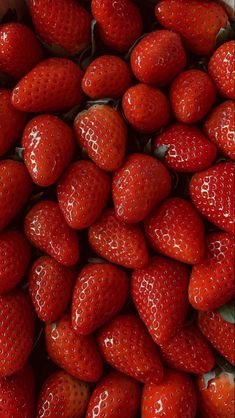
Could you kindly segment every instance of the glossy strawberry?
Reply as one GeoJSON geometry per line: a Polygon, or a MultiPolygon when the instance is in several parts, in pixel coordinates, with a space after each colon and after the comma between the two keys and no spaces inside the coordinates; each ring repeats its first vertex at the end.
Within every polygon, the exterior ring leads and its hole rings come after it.
{"type": "Polygon", "coordinates": [[[217,88],[220,94],[226,97],[231,99],[235,99],[234,79],[235,75],[235,62],[234,64],[235,57],[235,41],[233,40],[223,44],[215,51],[210,60],[208,65],[208,69],[209,73],[217,88]]]}

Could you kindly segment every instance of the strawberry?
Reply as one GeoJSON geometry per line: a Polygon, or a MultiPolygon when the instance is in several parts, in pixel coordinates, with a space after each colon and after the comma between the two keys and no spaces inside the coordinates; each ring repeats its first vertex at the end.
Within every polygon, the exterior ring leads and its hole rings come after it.
{"type": "Polygon", "coordinates": [[[160,90],[142,83],[139,83],[134,86],[129,88],[124,95],[122,101],[122,106],[125,117],[131,126],[136,130],[143,133],[151,133],[161,128],[169,122],[170,114],[170,106],[167,98],[160,90]]]}
{"type": "Polygon", "coordinates": [[[190,52],[200,55],[208,55],[212,53],[215,48],[216,42],[216,37],[220,30],[227,27],[228,21],[228,16],[222,7],[213,1],[209,2],[206,0],[162,0],[157,5],[155,11],[157,19],[163,27],[173,31],[179,33],[190,52]]]}
{"type": "Polygon", "coordinates": [[[186,123],[194,123],[200,121],[208,112],[214,103],[216,98],[216,91],[213,83],[210,77],[203,71],[195,69],[190,69],[179,74],[172,83],[170,91],[170,99],[173,112],[177,120],[186,123]]]}
{"type": "Polygon", "coordinates": [[[144,237],[141,230],[138,225],[126,225],[118,220],[116,217],[113,209],[106,209],[98,221],[89,228],[88,236],[89,242],[92,247],[97,254],[111,262],[127,268],[140,268],[146,265],[148,261],[148,253],[144,237]]]}
{"type": "Polygon", "coordinates": [[[30,120],[24,131],[22,139],[22,145],[24,149],[24,160],[27,168],[34,182],[35,183],[40,186],[48,186],[54,183],[60,176],[72,158],[74,150],[74,140],[73,133],[70,127],[57,117],[52,115],[40,115],[30,120]]]}
{"type": "Polygon", "coordinates": [[[158,154],[158,148],[160,152],[162,146],[167,147],[167,151],[163,158],[163,162],[171,169],[180,172],[190,172],[199,171],[211,165],[216,157],[216,146],[209,141],[196,126],[179,123],[175,123],[166,128],[166,130],[155,138],[153,146],[157,156],[158,154]]]}
{"type": "Polygon", "coordinates": [[[63,416],[65,418],[83,418],[89,398],[89,388],[88,384],[80,381],[63,371],[57,371],[49,376],[44,383],[40,393],[37,408],[36,418],[58,418],[63,416]]]}
{"type": "Polygon", "coordinates": [[[78,262],[79,256],[79,247],[77,234],[67,225],[64,219],[57,203],[47,200],[49,201],[41,201],[34,205],[26,215],[24,225],[25,233],[30,242],[37,248],[55,258],[60,263],[66,266],[70,266],[78,262]]]}
{"type": "Polygon", "coordinates": [[[74,128],[78,143],[87,153],[92,160],[102,169],[108,171],[116,171],[121,165],[124,158],[126,145],[127,129],[125,124],[119,112],[107,105],[95,105],[86,110],[85,110],[78,114],[74,123],[74,128]]]}
{"type": "Polygon", "coordinates": [[[147,382],[152,381],[155,383],[159,383],[163,377],[163,369],[157,348],[140,319],[133,315],[126,314],[124,315],[118,315],[111,321],[100,329],[98,335],[98,341],[100,349],[105,360],[113,367],[119,371],[124,373],[142,382],[148,383],[147,382]]]}
{"type": "Polygon", "coordinates": [[[141,409],[142,414],[141,415],[142,418],[160,418],[164,417],[169,418],[194,418],[196,414],[197,400],[197,396],[195,387],[191,379],[188,375],[174,371],[168,370],[163,381],[159,384],[155,384],[152,382],[145,384],[143,389],[141,409]]]}
{"type": "Polygon", "coordinates": [[[129,223],[136,223],[144,219],[153,208],[162,200],[169,195],[171,188],[171,177],[168,171],[161,162],[150,156],[136,153],[128,156],[126,161],[122,167],[114,174],[112,189],[116,217],[121,221],[129,223]]]}
{"type": "Polygon", "coordinates": [[[132,82],[132,77],[131,72],[128,65],[125,61],[118,57],[113,55],[103,55],[91,61],[92,62],[88,67],[83,77],[82,83],[82,87],[85,94],[94,100],[103,98],[108,97],[117,99],[123,95],[132,82]]]}
{"type": "Polygon", "coordinates": [[[20,370],[25,364],[32,349],[34,336],[34,312],[29,297],[21,291],[17,290],[0,296],[0,374],[1,377],[8,376],[20,370]]]}
{"type": "Polygon", "coordinates": [[[192,306],[199,310],[213,310],[230,301],[235,295],[234,268],[234,263],[233,259],[234,251],[234,241],[233,236],[225,232],[214,232],[207,235],[207,256],[202,262],[194,266],[193,267],[189,287],[189,300],[192,306]]]}
{"type": "Polygon", "coordinates": [[[12,95],[12,104],[17,109],[28,112],[59,112],[68,110],[74,106],[82,103],[83,95],[81,84],[83,73],[81,69],[74,63],[67,59],[54,57],[43,61],[38,64],[25,76],[18,83],[13,90],[12,95]]]}
{"type": "Polygon", "coordinates": [[[227,98],[235,99],[234,79],[235,75],[235,66],[234,62],[235,58],[235,41],[233,40],[228,42],[221,45],[214,53],[210,59],[208,66],[208,70],[210,75],[216,86],[220,94],[227,98]]]}
{"type": "Polygon", "coordinates": [[[64,216],[66,221],[70,227],[80,229],[90,226],[100,215],[107,203],[110,192],[110,180],[107,174],[104,172],[91,161],[80,160],[69,166],[64,175],[58,184],[57,191],[58,199],[60,208],[64,216]]]}
{"type": "Polygon", "coordinates": [[[126,273],[119,268],[109,263],[94,264],[86,264],[79,275],[73,292],[72,311],[72,325],[74,329],[78,334],[83,335],[89,334],[109,320],[121,310],[128,296],[129,286],[129,282],[126,273]]]}
{"type": "Polygon", "coordinates": [[[77,336],[71,326],[69,315],[65,315],[55,322],[46,324],[45,333],[46,345],[48,354],[57,365],[73,376],[85,381],[94,382],[100,379],[103,369],[102,360],[95,341],[92,335],[86,336],[77,336]]]}
{"type": "Polygon", "coordinates": [[[101,41],[106,45],[119,52],[126,52],[141,34],[143,27],[141,15],[140,11],[136,5],[130,0],[119,0],[118,2],[114,0],[92,0],[91,3],[92,14],[97,23],[98,31],[101,41]]]}
{"type": "Polygon", "coordinates": [[[166,30],[157,30],[146,35],[134,48],[131,54],[130,61],[132,70],[136,78],[140,81],[149,84],[153,84],[163,86],[169,83],[178,73],[182,71],[186,64],[186,54],[182,45],[179,35],[166,30]]]}
{"type": "Polygon", "coordinates": [[[186,266],[176,261],[160,256],[156,256],[151,259],[147,267],[134,271],[132,275],[131,286],[131,296],[141,318],[147,327],[150,334],[155,342],[160,345],[167,342],[183,326],[188,308],[187,292],[189,279],[189,272],[186,266]]]}
{"type": "Polygon", "coordinates": [[[23,163],[15,161],[9,160],[2,160],[0,163],[0,197],[1,195],[0,204],[0,231],[13,219],[22,208],[28,200],[31,194],[32,190],[32,182],[28,173],[23,163]]]}
{"type": "Polygon", "coordinates": [[[216,107],[212,111],[207,118],[204,125],[204,131],[210,140],[215,143],[220,152],[230,159],[235,160],[234,130],[235,110],[235,103],[231,100],[227,100],[216,107]]]}
{"type": "Polygon", "coordinates": [[[199,173],[193,175],[190,184],[190,191],[192,202],[201,213],[211,222],[227,232],[233,233],[234,228],[233,221],[234,186],[234,166],[232,162],[221,162],[199,173]]]}
{"type": "Polygon", "coordinates": [[[199,215],[191,203],[181,198],[174,197],[166,200],[153,211],[145,221],[145,230],[146,236],[154,250],[168,256],[176,259],[182,262],[190,264],[195,264],[199,262],[203,259],[205,251],[204,226],[202,221],[199,215]]]}
{"type": "Polygon", "coordinates": [[[140,401],[140,386],[138,382],[131,378],[116,371],[112,371],[99,382],[93,392],[89,402],[86,414],[86,418],[92,418],[94,417],[99,418],[103,417],[108,418],[135,418],[137,413],[140,401]]]}
{"type": "Polygon", "coordinates": [[[78,53],[89,45],[91,36],[90,31],[91,16],[83,7],[73,0],[57,0],[56,3],[49,0],[30,0],[29,3],[32,20],[36,31],[45,42],[51,46],[58,46],[62,48],[67,52],[71,54],[75,54],[78,53]]]}
{"type": "Polygon", "coordinates": [[[59,318],[63,313],[67,307],[69,300],[70,300],[75,279],[75,271],[71,268],[63,266],[54,259],[48,256],[42,256],[35,261],[30,270],[29,275],[29,291],[36,313],[42,321],[53,321],[59,318]]]}
{"type": "Polygon", "coordinates": [[[20,282],[24,275],[28,267],[30,261],[31,253],[31,249],[29,244],[22,233],[16,230],[6,230],[0,234],[0,293],[7,292],[16,286],[20,282]]]}

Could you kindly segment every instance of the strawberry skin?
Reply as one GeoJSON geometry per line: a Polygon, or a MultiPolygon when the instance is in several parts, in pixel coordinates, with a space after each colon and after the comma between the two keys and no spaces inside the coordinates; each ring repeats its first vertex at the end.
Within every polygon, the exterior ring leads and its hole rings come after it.
{"type": "Polygon", "coordinates": [[[79,229],[86,228],[96,221],[105,207],[109,197],[111,187],[108,175],[104,172],[91,161],[80,160],[69,166],[64,175],[58,184],[57,189],[58,200],[60,208],[64,216],[66,221],[71,228],[79,229]]]}
{"type": "Polygon", "coordinates": [[[215,145],[208,140],[196,126],[188,125],[180,123],[175,123],[166,128],[166,130],[155,138],[153,146],[157,153],[158,148],[163,146],[163,145],[167,147],[167,151],[162,161],[171,169],[180,172],[192,172],[199,171],[211,165],[216,157],[217,150],[215,145]]]}
{"type": "Polygon", "coordinates": [[[195,264],[199,262],[203,259],[205,251],[204,225],[199,215],[191,203],[181,198],[174,197],[166,200],[153,211],[145,221],[145,233],[148,240],[154,250],[168,256],[185,263],[191,264],[195,264]]]}
{"type": "Polygon", "coordinates": [[[116,217],[113,209],[106,209],[96,223],[93,224],[89,229],[88,235],[89,243],[97,254],[111,262],[127,268],[140,268],[146,265],[148,261],[148,253],[143,233],[138,225],[127,225],[119,221],[116,217]]]}
{"type": "Polygon", "coordinates": [[[122,167],[114,174],[112,186],[112,191],[116,217],[121,221],[128,223],[136,223],[143,220],[156,205],[162,200],[169,195],[171,188],[171,177],[168,171],[161,162],[150,156],[136,153],[128,156],[126,161],[122,167]]]}
{"type": "Polygon", "coordinates": [[[145,324],[151,336],[156,343],[160,345],[167,342],[183,325],[188,309],[188,304],[187,293],[189,278],[189,270],[185,265],[173,260],[160,256],[156,256],[151,259],[147,267],[134,271],[132,275],[131,286],[131,295],[134,303],[141,318],[145,324]]]}
{"type": "Polygon", "coordinates": [[[159,384],[163,377],[163,369],[157,348],[140,319],[133,315],[124,314],[126,315],[118,315],[111,321],[100,329],[98,335],[98,341],[101,352],[105,360],[113,367],[119,371],[124,373],[142,382],[147,382],[152,381],[159,384]]]}
{"type": "Polygon", "coordinates": [[[210,75],[216,86],[220,94],[227,98],[235,99],[234,79],[235,77],[235,66],[234,62],[235,58],[235,42],[233,39],[232,41],[222,44],[214,53],[210,59],[208,66],[208,70],[210,75]]]}
{"type": "Polygon", "coordinates": [[[92,417],[101,418],[103,417],[108,418],[135,418],[139,407],[141,391],[139,383],[133,379],[125,375],[115,371],[112,371],[99,382],[93,392],[89,402],[86,414],[86,418],[94,418],[92,417]]]}

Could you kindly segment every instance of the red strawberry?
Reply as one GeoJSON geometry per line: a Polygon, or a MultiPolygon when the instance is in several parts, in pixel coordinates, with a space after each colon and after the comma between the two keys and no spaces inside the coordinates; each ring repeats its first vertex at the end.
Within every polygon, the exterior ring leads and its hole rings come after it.
{"type": "Polygon", "coordinates": [[[189,272],[186,266],[176,261],[160,256],[156,256],[150,260],[149,264],[145,268],[134,271],[132,275],[131,288],[131,293],[133,301],[141,318],[147,327],[150,334],[155,342],[160,345],[167,342],[183,325],[188,309],[188,304],[187,293],[189,278],[189,272]]]}
{"type": "Polygon", "coordinates": [[[34,312],[29,297],[21,291],[17,290],[0,296],[0,375],[2,377],[11,375],[21,369],[25,364],[32,349],[34,336],[34,312]]]}
{"type": "Polygon", "coordinates": [[[130,154],[123,166],[114,174],[112,188],[116,217],[122,221],[129,223],[136,223],[144,219],[153,208],[162,200],[169,195],[171,188],[171,176],[163,164],[154,158],[143,154],[130,154]]]}
{"type": "Polygon", "coordinates": [[[108,418],[135,418],[137,413],[140,401],[140,386],[138,382],[131,378],[116,371],[112,371],[99,382],[93,392],[89,402],[86,414],[86,418],[94,418],[92,417],[101,418],[103,417],[108,418]]]}
{"type": "Polygon", "coordinates": [[[182,37],[187,48],[193,53],[201,55],[207,55],[211,54],[215,47],[216,43],[216,37],[219,31],[227,26],[228,20],[228,16],[222,7],[213,1],[209,2],[206,0],[162,0],[157,4],[155,12],[157,18],[161,25],[168,29],[178,32],[182,37]]]}
{"type": "Polygon", "coordinates": [[[215,143],[220,152],[229,158],[235,160],[234,130],[235,110],[235,104],[233,100],[229,100],[222,103],[212,110],[207,119],[204,125],[204,130],[206,134],[211,141],[215,143]]]}
{"type": "Polygon", "coordinates": [[[131,126],[138,131],[144,133],[151,133],[161,128],[169,122],[170,114],[170,106],[167,98],[159,89],[140,83],[128,89],[124,95],[122,101],[122,106],[125,117],[131,126]]]}
{"type": "Polygon", "coordinates": [[[86,110],[85,110],[78,114],[74,123],[74,128],[78,143],[80,147],[85,149],[91,159],[102,169],[108,171],[115,171],[120,167],[123,161],[125,153],[127,131],[126,126],[118,111],[107,105],[95,105],[86,110]]]}
{"type": "Polygon", "coordinates": [[[179,74],[173,82],[170,91],[170,96],[171,104],[175,117],[180,121],[186,123],[195,123],[202,119],[208,112],[214,103],[216,98],[216,93],[214,85],[209,76],[203,71],[195,69],[190,69],[179,74]]]}
{"type": "Polygon", "coordinates": [[[89,334],[109,320],[121,310],[128,296],[129,282],[126,273],[119,268],[109,263],[103,263],[99,264],[87,264],[82,270],[79,275],[73,292],[72,311],[72,325],[75,331],[81,335],[85,335],[89,334]]]}
{"type": "Polygon", "coordinates": [[[108,97],[117,99],[123,95],[132,82],[132,77],[131,72],[128,65],[125,61],[118,57],[113,55],[103,55],[93,60],[87,69],[84,75],[82,82],[82,88],[86,95],[93,99],[98,99],[108,97]]]}
{"type": "Polygon", "coordinates": [[[143,27],[141,15],[137,6],[130,0],[119,0],[118,2],[115,0],[92,0],[91,5],[92,13],[97,24],[99,35],[103,43],[111,48],[120,52],[126,52],[141,34],[143,27]]]}
{"type": "Polygon", "coordinates": [[[186,65],[186,54],[183,48],[180,37],[176,34],[172,32],[164,30],[157,30],[146,35],[134,48],[131,54],[131,64],[132,70],[135,76],[139,81],[150,84],[155,84],[161,86],[168,84],[186,65]]]}
{"type": "Polygon", "coordinates": [[[199,173],[193,175],[190,184],[190,191],[192,202],[201,213],[211,222],[227,232],[233,233],[234,228],[233,221],[234,190],[234,166],[232,162],[221,162],[199,173]]]}
{"type": "Polygon", "coordinates": [[[163,146],[167,147],[166,153],[163,159],[164,164],[173,170],[181,172],[190,172],[199,171],[211,165],[216,157],[216,148],[202,133],[196,126],[186,125],[179,123],[174,123],[167,128],[164,132],[157,136],[154,142],[154,149],[157,155],[163,146]]]}
{"type": "Polygon", "coordinates": [[[234,268],[234,262],[233,258],[234,254],[234,241],[233,236],[225,232],[215,232],[208,234],[207,240],[207,257],[200,263],[194,266],[193,267],[189,287],[189,300],[192,306],[199,310],[213,310],[230,301],[235,295],[234,268]]]}
{"type": "Polygon", "coordinates": [[[32,190],[32,182],[28,173],[23,163],[15,161],[9,160],[2,160],[0,163],[0,197],[1,195],[0,204],[0,231],[9,223],[22,208],[30,197],[32,190]]]}
{"type": "Polygon", "coordinates": [[[75,280],[75,271],[71,268],[65,267],[61,265],[53,258],[46,256],[42,256],[35,261],[30,270],[29,275],[29,291],[36,313],[42,321],[53,321],[59,318],[65,310],[71,297],[73,287],[75,280]]]}
{"type": "Polygon", "coordinates": [[[62,212],[66,220],[70,227],[80,229],[90,226],[100,215],[107,203],[110,192],[110,180],[107,174],[104,172],[91,161],[80,160],[69,166],[61,180],[59,181],[57,190],[59,205],[62,212]]]}
{"type": "Polygon", "coordinates": [[[49,0],[30,0],[30,10],[34,26],[37,33],[42,37],[44,41],[53,46],[55,45],[60,47],[71,54],[76,54],[89,45],[91,36],[90,33],[90,28],[91,16],[83,7],[73,0],[57,0],[56,2],[52,2],[49,0]]]}
{"type": "Polygon", "coordinates": [[[138,225],[127,225],[117,220],[113,209],[107,209],[102,215],[97,222],[90,227],[88,233],[89,243],[97,254],[111,262],[121,265],[128,268],[140,268],[146,265],[148,261],[148,253],[144,237],[141,230],[138,225]]]}
{"type": "Polygon", "coordinates": [[[57,203],[47,200],[49,201],[40,201],[32,207],[26,216],[24,224],[25,233],[30,242],[37,248],[55,258],[60,263],[66,266],[70,266],[78,262],[79,256],[79,247],[77,234],[67,225],[57,203]]]}
{"type": "Polygon", "coordinates": [[[45,332],[46,344],[48,354],[55,363],[73,376],[85,381],[92,382],[99,380],[102,374],[103,367],[102,364],[102,360],[95,341],[92,335],[86,336],[82,336],[76,335],[70,324],[70,319],[69,315],[65,315],[55,322],[46,324],[45,332]]]}
{"type": "Polygon", "coordinates": [[[87,383],[81,382],[75,378],[63,371],[57,371],[49,376],[44,383],[40,393],[37,408],[37,418],[57,418],[61,417],[68,418],[83,418],[89,398],[89,387],[87,383]]]}
{"type": "Polygon", "coordinates": [[[235,58],[235,42],[233,39],[232,41],[225,43],[218,48],[214,53],[211,58],[208,65],[208,69],[209,73],[215,84],[220,94],[226,97],[231,99],[235,99],[234,79],[235,77],[235,66],[234,62],[235,58]]]}
{"type": "Polygon", "coordinates": [[[110,365],[116,369],[142,382],[147,382],[152,381],[159,384],[163,377],[163,370],[157,347],[154,343],[140,319],[133,315],[117,315],[112,321],[100,329],[98,336],[98,342],[103,356],[110,365]]]}
{"type": "Polygon", "coordinates": [[[74,106],[82,103],[83,96],[81,84],[83,73],[81,69],[74,63],[68,59],[60,58],[50,58],[41,62],[35,67],[24,77],[18,83],[13,90],[12,95],[12,103],[14,107],[20,110],[28,112],[59,112],[68,110],[74,106]]]}
{"type": "Polygon", "coordinates": [[[188,375],[174,371],[168,370],[163,381],[159,384],[155,384],[152,382],[145,384],[144,387],[142,396],[141,415],[142,418],[160,418],[164,417],[169,418],[194,418],[196,414],[197,404],[197,397],[196,390],[192,381],[188,375]]]}
{"type": "Polygon", "coordinates": [[[7,292],[16,286],[20,282],[24,275],[28,267],[31,255],[31,250],[29,244],[22,233],[16,230],[6,230],[0,234],[0,293],[7,292]]]}
{"type": "Polygon", "coordinates": [[[195,264],[199,262],[203,259],[205,251],[204,228],[203,222],[195,209],[191,203],[181,198],[174,197],[168,199],[155,209],[146,220],[145,225],[145,233],[150,243],[154,250],[168,256],[189,264],[195,264]]]}

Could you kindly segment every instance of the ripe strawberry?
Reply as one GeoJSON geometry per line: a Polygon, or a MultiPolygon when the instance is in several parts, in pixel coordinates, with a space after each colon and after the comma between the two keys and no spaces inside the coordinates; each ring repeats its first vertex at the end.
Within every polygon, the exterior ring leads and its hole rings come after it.
{"type": "Polygon", "coordinates": [[[220,152],[230,159],[235,160],[234,130],[235,110],[235,104],[233,100],[229,100],[222,103],[212,110],[207,119],[204,125],[204,131],[210,140],[215,143],[220,152]]]}
{"type": "Polygon", "coordinates": [[[0,163],[0,197],[1,195],[0,204],[0,231],[9,223],[22,208],[30,197],[32,190],[32,182],[28,173],[23,163],[10,160],[2,160],[0,163]]]}
{"type": "Polygon", "coordinates": [[[68,110],[74,106],[82,103],[83,95],[81,84],[83,73],[81,69],[74,63],[68,59],[60,58],[50,58],[41,62],[35,67],[24,77],[18,83],[13,90],[12,95],[12,103],[14,107],[20,110],[28,112],[59,112],[68,110]]]}
{"type": "Polygon", "coordinates": [[[139,383],[133,379],[116,371],[112,371],[99,382],[93,392],[89,402],[86,414],[86,418],[92,418],[94,417],[99,418],[103,417],[108,418],[135,418],[137,413],[140,401],[140,395],[141,395],[139,383]]]}
{"type": "Polygon", "coordinates": [[[64,175],[58,184],[57,191],[59,205],[67,223],[70,227],[79,229],[88,227],[98,218],[106,205],[109,197],[111,185],[110,184],[110,179],[106,173],[104,172],[91,161],[80,160],[69,166],[64,175]]]}
{"type": "Polygon", "coordinates": [[[53,258],[46,256],[42,256],[35,261],[30,270],[29,275],[29,291],[36,313],[42,321],[53,321],[59,318],[66,309],[72,294],[72,291],[75,280],[75,271],[71,268],[65,267],[60,264],[53,258]]]}
{"type": "Polygon", "coordinates": [[[92,0],[91,5],[92,13],[96,21],[100,38],[104,44],[120,52],[126,52],[141,34],[143,27],[141,15],[137,6],[130,0],[119,0],[118,2],[114,0],[92,0]]]}
{"type": "Polygon", "coordinates": [[[85,110],[78,114],[74,123],[74,128],[78,143],[80,147],[85,149],[91,159],[102,169],[108,171],[116,171],[121,165],[124,158],[126,145],[127,129],[125,124],[119,112],[107,105],[95,105],[86,110],[85,110]]]}
{"type": "Polygon", "coordinates": [[[168,171],[161,162],[150,156],[135,153],[128,156],[126,161],[122,167],[114,174],[112,189],[116,217],[121,221],[129,223],[136,223],[144,219],[153,208],[162,200],[169,195],[171,188],[171,177],[168,171]]]}
{"type": "Polygon", "coordinates": [[[195,69],[190,69],[179,74],[173,82],[170,91],[170,98],[171,104],[175,117],[180,121],[186,123],[194,123],[200,121],[208,112],[214,103],[216,98],[216,91],[213,83],[210,77],[203,71],[195,69]]]}
{"type": "Polygon", "coordinates": [[[126,374],[142,382],[148,383],[147,382],[152,381],[155,383],[159,383],[163,377],[163,370],[157,347],[154,343],[143,324],[135,315],[118,315],[106,325],[101,328],[98,334],[98,343],[103,356],[108,363],[117,370],[126,374]]]}
{"type": "Polygon", "coordinates": [[[34,182],[35,183],[41,186],[48,186],[54,183],[60,176],[72,158],[74,150],[74,138],[73,133],[70,127],[57,117],[52,115],[40,115],[30,120],[24,131],[22,139],[22,145],[24,149],[24,160],[27,168],[34,182]]]}
{"type": "Polygon", "coordinates": [[[124,95],[122,101],[122,106],[125,117],[131,126],[138,131],[144,133],[151,133],[161,128],[169,122],[170,114],[170,106],[167,98],[159,89],[142,83],[139,83],[134,86],[129,88],[124,95]]]}
{"type": "Polygon", "coordinates": [[[154,143],[154,150],[158,151],[158,147],[167,146],[167,151],[163,159],[164,164],[173,170],[181,172],[190,172],[199,171],[211,165],[216,157],[216,146],[209,141],[196,126],[181,124],[183,123],[174,123],[168,127],[165,131],[156,137],[154,143]]]}
{"type": "Polygon", "coordinates": [[[141,415],[142,418],[158,418],[162,417],[173,418],[194,418],[196,414],[197,404],[197,396],[195,387],[191,379],[188,375],[174,371],[168,370],[163,381],[159,384],[154,384],[153,382],[145,383],[142,396],[141,415]]]}
{"type": "Polygon", "coordinates": [[[63,371],[57,371],[49,376],[44,383],[40,393],[37,408],[36,418],[57,418],[61,417],[68,418],[83,418],[89,398],[89,388],[88,384],[80,381],[63,371]]]}
{"type": "Polygon", "coordinates": [[[183,326],[188,308],[188,301],[187,294],[189,278],[189,271],[186,266],[176,261],[160,256],[156,256],[151,259],[147,267],[134,271],[132,275],[131,288],[131,296],[141,318],[147,327],[150,334],[155,342],[160,345],[167,342],[183,326]]]}
{"type": "Polygon", "coordinates": [[[79,256],[79,247],[77,234],[67,225],[57,203],[47,200],[49,201],[41,201],[34,205],[26,215],[24,225],[25,233],[30,242],[37,248],[55,258],[60,263],[66,266],[70,266],[78,262],[79,256]]]}
{"type": "Polygon", "coordinates": [[[176,259],[182,262],[190,264],[195,264],[199,262],[203,259],[205,251],[204,226],[200,217],[191,203],[181,198],[174,197],[168,199],[156,208],[145,221],[145,231],[147,238],[154,250],[168,256],[176,259]]]}
{"type": "Polygon", "coordinates": [[[234,228],[233,221],[234,188],[234,166],[232,162],[221,162],[199,173],[193,175],[190,184],[190,191],[192,202],[201,213],[211,222],[227,232],[233,233],[234,228]]]}
{"type": "Polygon", "coordinates": [[[83,77],[82,83],[82,87],[85,94],[94,100],[107,97],[118,99],[117,98],[121,97],[132,83],[132,77],[131,72],[128,65],[125,61],[118,57],[113,55],[103,55],[92,61],[92,63],[88,67],[83,77]]]}
{"type": "Polygon", "coordinates": [[[220,94],[226,97],[231,99],[235,99],[234,79],[235,75],[235,66],[234,62],[235,58],[235,41],[233,40],[223,44],[215,51],[210,60],[208,65],[208,69],[209,73],[215,84],[220,94]]]}
{"type": "Polygon", "coordinates": [[[130,59],[132,70],[135,76],[140,81],[149,84],[155,84],[161,86],[168,84],[178,73],[182,71],[186,64],[186,54],[183,48],[179,35],[166,30],[157,30],[146,35],[133,49],[130,59]]]}
{"type": "Polygon", "coordinates": [[[79,275],[73,292],[72,311],[72,325],[74,329],[78,334],[83,335],[89,334],[109,320],[121,310],[128,296],[129,286],[129,282],[126,273],[119,268],[109,263],[95,264],[86,264],[79,275]]]}
{"type": "Polygon", "coordinates": [[[74,54],[78,53],[89,45],[91,36],[90,33],[90,28],[91,16],[83,7],[73,0],[57,0],[56,2],[52,2],[49,0],[31,0],[29,1],[31,15],[33,22],[36,31],[46,43],[53,46],[56,45],[62,48],[70,54],[74,54]]]}
{"type": "Polygon", "coordinates": [[[155,11],[157,19],[163,27],[179,33],[190,52],[200,55],[207,55],[211,54],[215,47],[216,43],[216,37],[219,31],[227,26],[228,20],[228,16],[222,7],[213,1],[209,2],[206,0],[162,0],[157,5],[155,11]]]}
{"type": "Polygon", "coordinates": [[[144,237],[141,230],[138,225],[127,225],[119,221],[116,217],[113,209],[107,209],[101,216],[98,221],[89,228],[88,236],[89,242],[92,247],[97,254],[111,262],[127,268],[140,268],[146,265],[148,261],[148,253],[144,237]]]}
{"type": "Polygon", "coordinates": [[[207,257],[200,263],[194,266],[193,267],[189,287],[189,300],[192,306],[199,310],[213,310],[221,306],[231,300],[235,295],[234,268],[234,262],[233,258],[234,252],[234,241],[233,236],[225,232],[215,232],[208,234],[207,240],[207,257]]]}
{"type": "Polygon", "coordinates": [[[0,336],[1,334],[0,343],[0,377],[8,376],[20,370],[25,364],[32,349],[34,336],[34,312],[29,297],[21,291],[17,290],[0,296],[0,336]]]}
{"type": "Polygon", "coordinates": [[[102,360],[95,341],[92,335],[86,336],[82,336],[76,335],[75,331],[71,327],[69,315],[65,315],[55,322],[46,324],[45,333],[47,351],[52,360],[60,367],[73,376],[85,381],[94,382],[100,379],[103,369],[102,360]]]}

